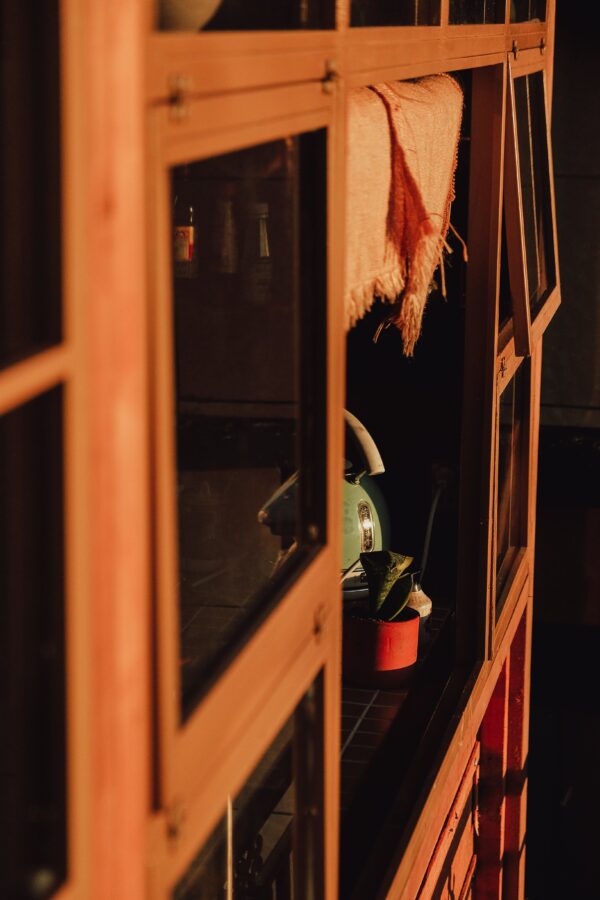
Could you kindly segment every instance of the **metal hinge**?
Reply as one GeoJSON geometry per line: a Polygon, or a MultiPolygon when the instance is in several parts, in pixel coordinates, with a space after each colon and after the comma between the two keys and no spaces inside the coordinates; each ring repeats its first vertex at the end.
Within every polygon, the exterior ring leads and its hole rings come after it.
{"type": "Polygon", "coordinates": [[[320,604],[315,610],[313,620],[313,635],[317,643],[320,642],[326,623],[326,615],[327,611],[324,604],[320,604]]]}
{"type": "Polygon", "coordinates": [[[187,812],[184,803],[177,797],[166,810],[166,828],[169,841],[176,843],[182,835],[187,812]]]}
{"type": "Polygon", "coordinates": [[[325,69],[325,74],[322,80],[322,84],[324,93],[330,94],[334,93],[337,80],[339,76],[339,71],[336,59],[326,60],[325,69]]]}
{"type": "Polygon", "coordinates": [[[188,96],[191,91],[192,83],[190,77],[185,75],[176,75],[169,79],[167,101],[170,109],[171,119],[180,120],[186,118],[189,113],[189,107],[188,96]]]}

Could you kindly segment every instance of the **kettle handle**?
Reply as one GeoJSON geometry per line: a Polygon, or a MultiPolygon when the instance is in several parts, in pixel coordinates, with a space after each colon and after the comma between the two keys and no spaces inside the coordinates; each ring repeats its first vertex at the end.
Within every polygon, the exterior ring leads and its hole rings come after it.
{"type": "Polygon", "coordinates": [[[375,442],[365,426],[351,413],[347,410],[344,410],[345,421],[352,431],[363,455],[367,473],[370,475],[375,475],[382,474],[385,470],[382,458],[375,442]]]}

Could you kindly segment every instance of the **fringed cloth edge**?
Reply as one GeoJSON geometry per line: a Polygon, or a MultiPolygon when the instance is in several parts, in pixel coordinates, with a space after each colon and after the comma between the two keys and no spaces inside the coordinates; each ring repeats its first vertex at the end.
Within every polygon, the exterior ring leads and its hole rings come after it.
{"type": "Polygon", "coordinates": [[[370,90],[379,97],[386,111],[389,129],[391,161],[391,175],[386,226],[386,257],[398,263],[394,266],[348,289],[346,296],[345,307],[346,329],[353,327],[371,308],[376,299],[398,305],[397,311],[391,314],[387,324],[394,324],[402,334],[404,355],[412,356],[421,331],[423,317],[432,278],[447,246],[446,237],[450,223],[451,204],[455,197],[455,173],[457,163],[463,100],[462,90],[451,76],[445,74],[422,80],[430,83],[435,79],[448,79],[460,99],[456,130],[442,214],[428,212],[423,203],[422,192],[406,160],[405,152],[399,139],[395,118],[398,113],[398,97],[394,97],[394,86],[386,84],[372,86],[370,90]]]}

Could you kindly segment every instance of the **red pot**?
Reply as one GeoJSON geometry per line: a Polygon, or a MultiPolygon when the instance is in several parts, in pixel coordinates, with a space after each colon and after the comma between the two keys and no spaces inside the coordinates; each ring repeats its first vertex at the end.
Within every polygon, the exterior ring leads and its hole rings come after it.
{"type": "Polygon", "coordinates": [[[417,659],[420,617],[418,611],[406,607],[397,621],[387,622],[361,617],[355,613],[344,614],[343,635],[343,673],[345,681],[360,686],[382,688],[401,687],[409,681],[417,659]]]}

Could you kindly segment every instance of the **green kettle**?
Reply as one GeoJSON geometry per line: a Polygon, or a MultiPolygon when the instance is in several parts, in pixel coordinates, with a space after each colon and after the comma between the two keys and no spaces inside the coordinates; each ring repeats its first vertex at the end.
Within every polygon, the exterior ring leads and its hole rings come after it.
{"type": "Polygon", "coordinates": [[[343,495],[343,529],[342,572],[344,594],[348,595],[366,591],[366,581],[364,572],[358,561],[361,553],[389,548],[389,516],[383,495],[374,478],[385,471],[380,453],[372,437],[365,427],[353,414],[345,409],[346,437],[343,495]]]}

